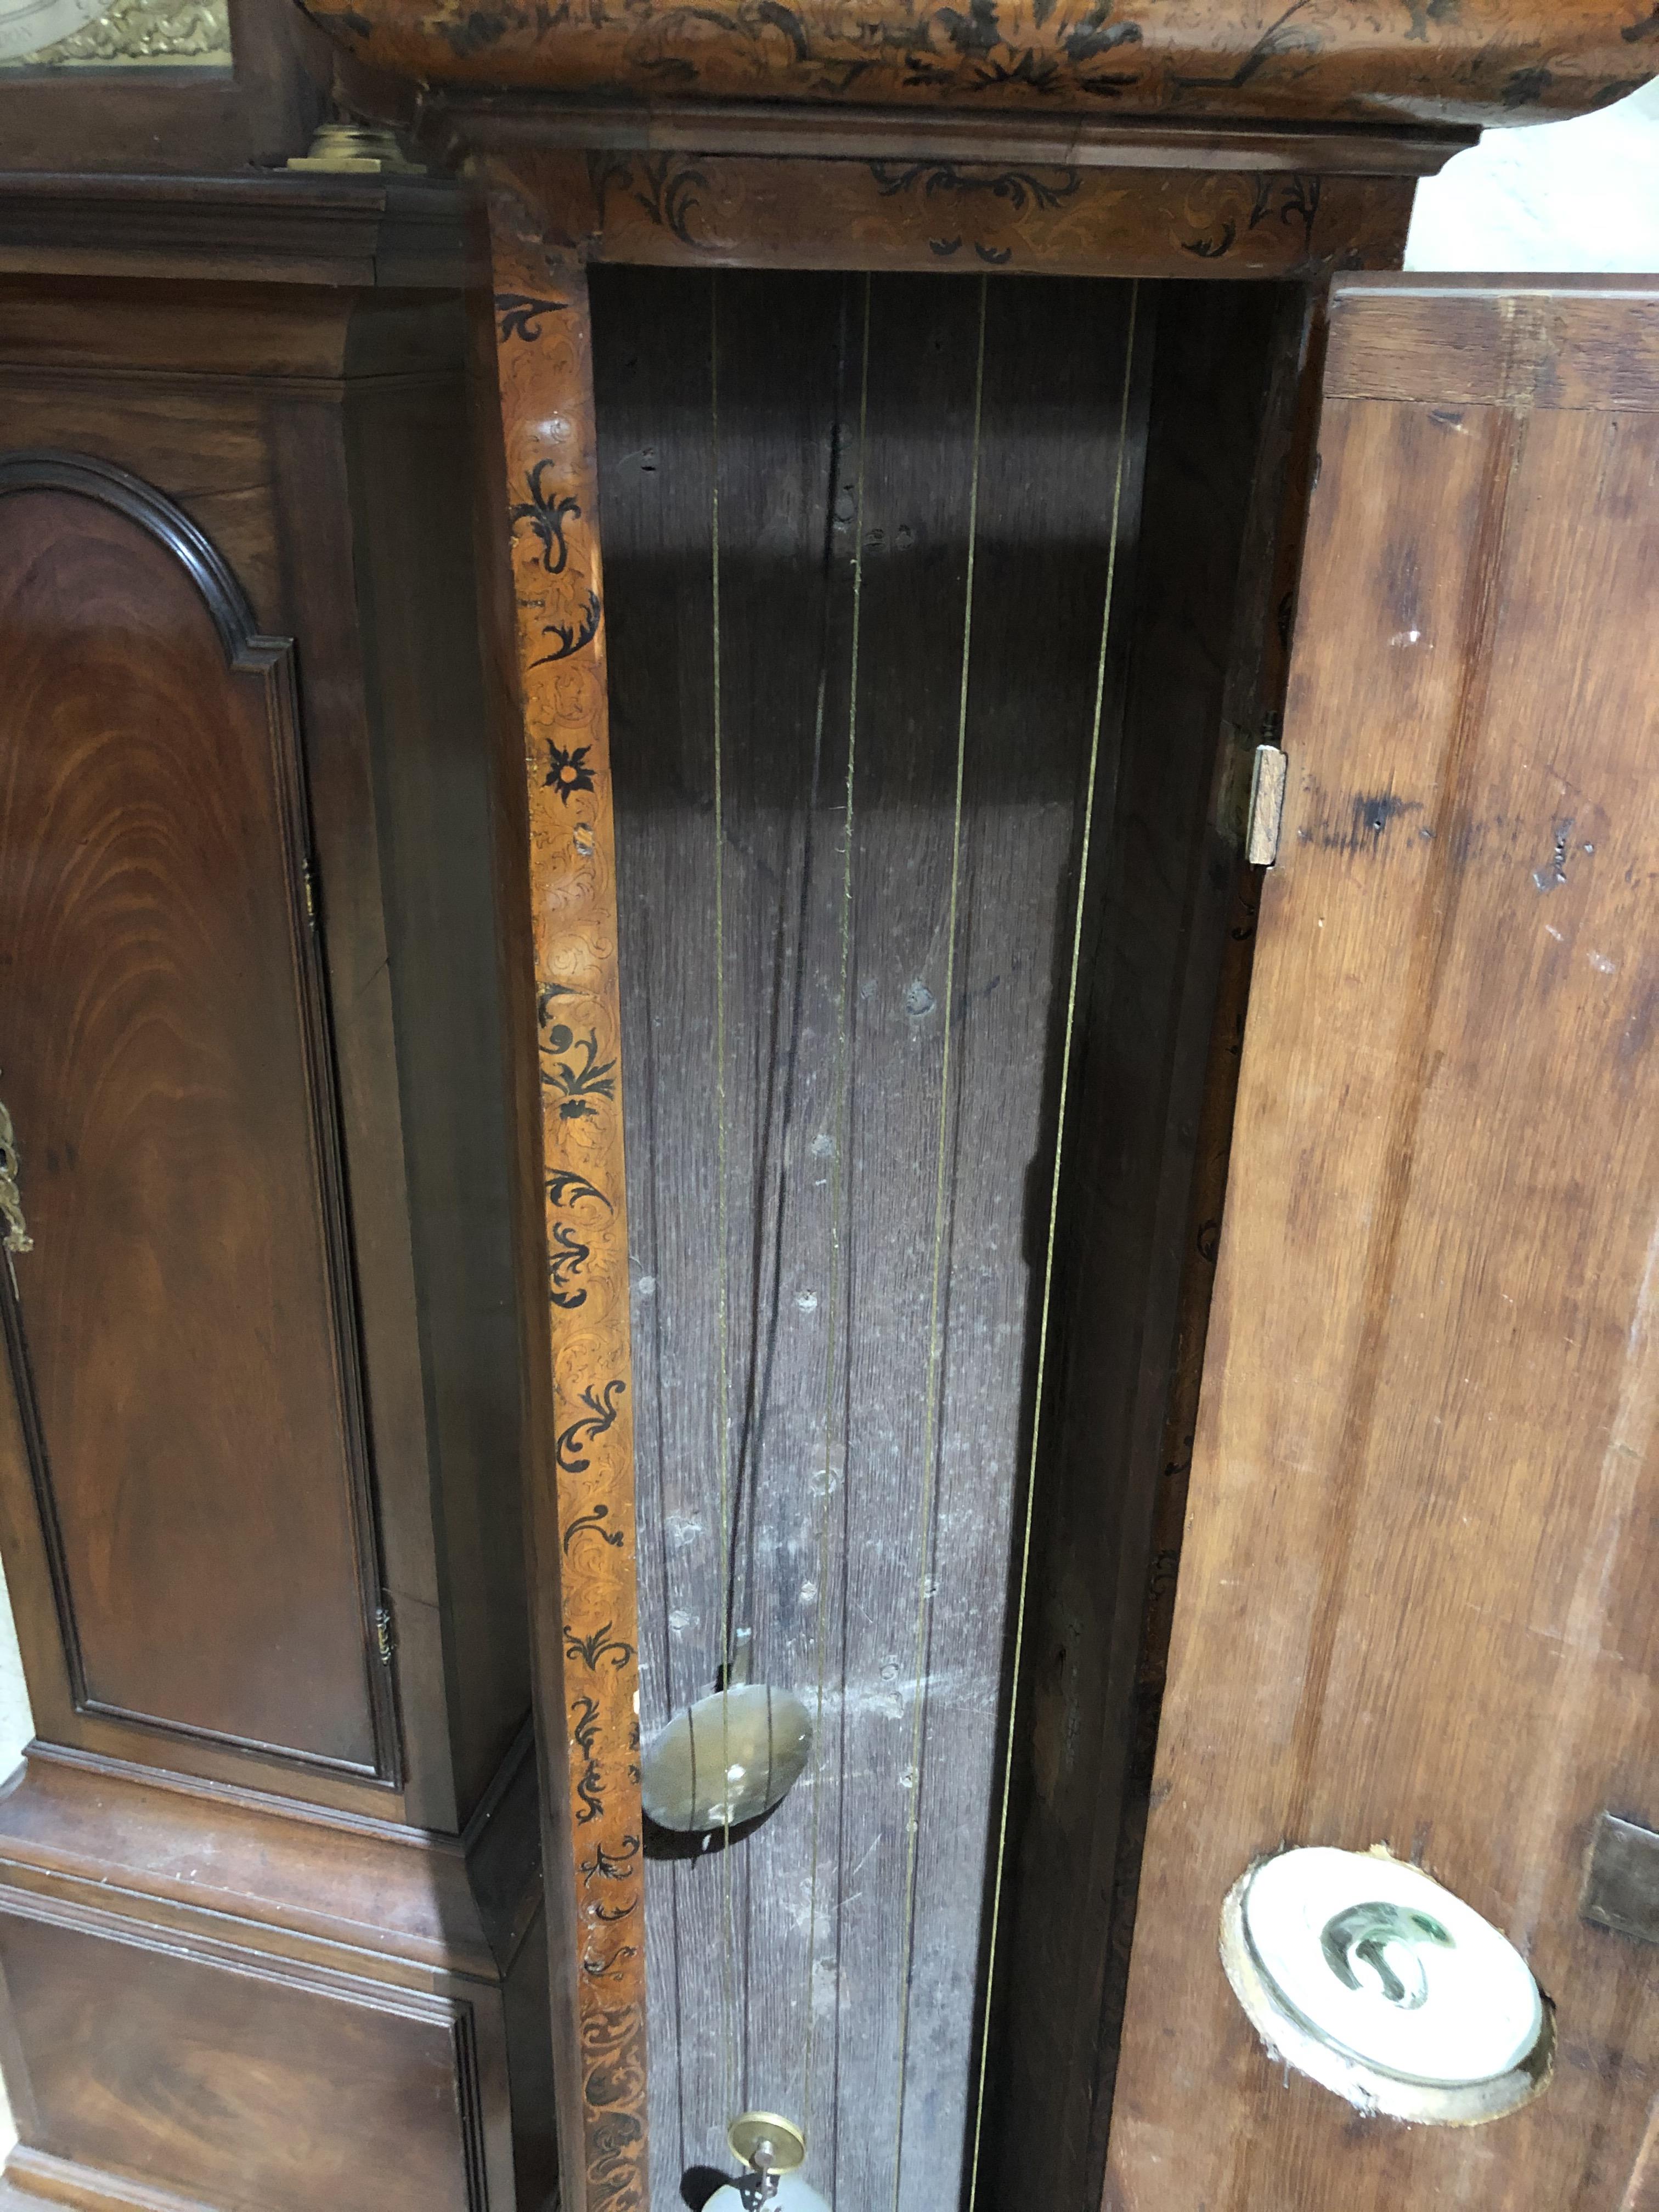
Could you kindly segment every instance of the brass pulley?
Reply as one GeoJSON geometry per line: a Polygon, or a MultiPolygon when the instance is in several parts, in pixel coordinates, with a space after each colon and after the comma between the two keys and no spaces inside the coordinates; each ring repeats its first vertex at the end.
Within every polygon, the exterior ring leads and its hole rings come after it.
{"type": "Polygon", "coordinates": [[[750,2171],[744,2178],[719,2190],[709,2201],[705,2212],[759,2212],[759,2208],[776,2208],[776,2212],[830,2212],[825,2200],[799,2176],[807,2154],[804,2133],[796,2124],[779,2114],[750,2111],[732,2122],[726,2137],[733,2154],[750,2171]]]}

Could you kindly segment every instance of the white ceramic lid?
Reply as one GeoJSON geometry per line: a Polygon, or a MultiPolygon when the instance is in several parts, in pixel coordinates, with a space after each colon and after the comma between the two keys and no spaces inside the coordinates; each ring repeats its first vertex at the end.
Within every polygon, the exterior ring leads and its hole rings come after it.
{"type": "Polygon", "coordinates": [[[1243,1887],[1242,1918],[1249,1948],[1271,1996],[1317,2038],[1368,2067],[1412,2082],[1453,2088],[1487,2082],[1519,2067],[1537,2045],[1545,2020],[1534,1975],[1514,1947],[1480,1914],[1415,1866],[1382,1855],[1312,1847],[1287,1850],[1258,1866],[1243,1887]]]}

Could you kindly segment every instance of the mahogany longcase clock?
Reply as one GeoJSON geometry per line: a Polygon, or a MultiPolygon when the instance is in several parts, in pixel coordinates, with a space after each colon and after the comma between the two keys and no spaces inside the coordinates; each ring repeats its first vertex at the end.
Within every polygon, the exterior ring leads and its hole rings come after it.
{"type": "Polygon", "coordinates": [[[1659,310],[1651,288],[1398,278],[1413,186],[1486,125],[1590,109],[1659,64],[1655,20],[1637,0],[941,6],[319,0],[309,12],[359,63],[420,92],[419,143],[460,170],[473,223],[468,283],[499,949],[561,2186],[564,2212],[664,2212],[716,2199],[881,2212],[1314,2210],[1428,2201],[1635,2212],[1654,2185],[1650,1832],[1659,1821],[1644,1591],[1650,1574],[1653,808],[1642,773],[1651,720],[1659,310]],[[1515,2108],[1478,2126],[1412,2127],[1295,2068],[1239,2002],[1220,1954],[1226,1900],[1288,1844],[1400,1862],[1312,1930],[1315,1967],[1404,2039],[1489,1930],[1534,2007],[1515,2108]],[[1421,1877],[1472,1917],[1392,1900],[1421,1877]]]}

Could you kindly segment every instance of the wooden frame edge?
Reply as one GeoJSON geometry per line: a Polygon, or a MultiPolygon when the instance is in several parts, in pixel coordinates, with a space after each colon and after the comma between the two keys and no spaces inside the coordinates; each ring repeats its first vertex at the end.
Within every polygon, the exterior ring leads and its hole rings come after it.
{"type": "Polygon", "coordinates": [[[499,455],[506,497],[493,514],[498,579],[512,578],[514,675],[522,781],[514,843],[523,856],[533,975],[518,977],[508,1006],[521,1031],[512,1053],[520,1085],[539,1092],[526,1143],[541,1198],[539,1242],[522,1274],[549,1317],[534,1379],[526,1508],[541,1752],[562,2197],[567,2212],[644,2212],[647,2201],[642,1815],[640,1794],[635,1492],[616,888],[589,318],[583,252],[551,235],[512,173],[493,168],[477,178],[486,232],[499,455]]]}

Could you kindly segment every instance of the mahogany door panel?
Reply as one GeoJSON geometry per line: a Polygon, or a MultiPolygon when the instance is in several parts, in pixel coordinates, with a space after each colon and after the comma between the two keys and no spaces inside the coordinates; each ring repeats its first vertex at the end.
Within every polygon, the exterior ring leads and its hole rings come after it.
{"type": "Polygon", "coordinates": [[[8,678],[0,734],[0,1092],[16,1125],[29,1249],[0,1291],[75,1701],[82,1710],[364,1775],[392,1771],[387,1673],[372,1650],[379,1598],[330,1050],[316,939],[289,647],[252,636],[237,586],[185,519],[102,465],[10,457],[0,482],[0,631],[8,678]]]}
{"type": "Polygon", "coordinates": [[[1604,1812],[1659,1826],[1659,1496],[1654,1457],[1659,1358],[1659,287],[1361,278],[1338,288],[1285,740],[1290,779],[1278,861],[1267,878],[1105,2194],[1121,2212],[1382,2212],[1437,2204],[1496,2212],[1651,2212],[1659,2183],[1659,1979],[1653,1948],[1581,1915],[1585,1859],[1604,1812]],[[1216,1941],[1223,1896],[1252,1863],[1288,1840],[1413,1857],[1510,1936],[1555,2008],[1559,2056],[1549,2087],[1525,2109],[1481,2127],[1413,2127],[1362,2114],[1268,2057],[1224,1980],[1216,1941]]]}
{"type": "Polygon", "coordinates": [[[215,2207],[222,2212],[483,2212],[495,2200],[485,2179],[477,2011],[465,1996],[436,1996],[289,1964],[227,1944],[193,1950],[101,1913],[79,1915],[53,1900],[38,1911],[10,1903],[0,1913],[0,1973],[25,2045],[29,2147],[12,2165],[16,2179],[72,2203],[215,2207]]]}

